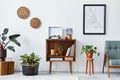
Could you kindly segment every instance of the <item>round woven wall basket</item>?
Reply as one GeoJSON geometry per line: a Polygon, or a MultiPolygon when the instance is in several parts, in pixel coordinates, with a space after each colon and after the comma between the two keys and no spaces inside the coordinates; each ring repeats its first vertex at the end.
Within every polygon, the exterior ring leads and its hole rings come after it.
{"type": "Polygon", "coordinates": [[[18,17],[22,19],[25,19],[29,17],[30,13],[30,11],[27,7],[23,6],[19,8],[18,7],[17,13],[18,17]]]}
{"type": "Polygon", "coordinates": [[[35,17],[36,18],[32,18],[30,22],[31,27],[34,28],[39,28],[41,24],[41,23],[40,19],[35,17]]]}

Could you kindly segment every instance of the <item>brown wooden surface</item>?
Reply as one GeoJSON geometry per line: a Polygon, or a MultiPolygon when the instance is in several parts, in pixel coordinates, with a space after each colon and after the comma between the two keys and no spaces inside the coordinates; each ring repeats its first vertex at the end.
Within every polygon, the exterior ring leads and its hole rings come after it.
{"type": "Polygon", "coordinates": [[[0,62],[0,75],[2,75],[13,74],[14,72],[14,62],[12,61],[7,61],[3,62],[0,62]]]}
{"type": "MultiPolygon", "coordinates": [[[[63,39],[46,39],[46,61],[50,61],[50,58],[61,58],[62,57],[62,58],[65,58],[66,57],[66,52],[67,52],[67,50],[69,47],[72,46],[73,43],[75,45],[75,47],[74,47],[74,56],[71,56],[71,57],[73,57],[73,61],[76,61],[76,40],[75,39],[74,40],[63,40],[63,39]],[[51,55],[51,49],[54,49],[55,50],[55,53],[58,53],[58,47],[59,45],[62,45],[63,48],[63,55],[61,56],[60,55],[55,55],[55,56],[51,55]]],[[[63,63],[65,60],[63,60],[63,63]]],[[[70,56],[69,56],[70,57],[70,56]]],[[[71,60],[70,61],[71,61],[71,60]]],[[[61,61],[60,61],[61,62],[61,61]]]]}

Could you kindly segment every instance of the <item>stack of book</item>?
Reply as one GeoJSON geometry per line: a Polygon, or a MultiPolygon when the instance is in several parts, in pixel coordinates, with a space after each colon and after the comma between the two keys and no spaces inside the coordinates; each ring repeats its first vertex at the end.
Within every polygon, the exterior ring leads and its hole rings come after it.
{"type": "Polygon", "coordinates": [[[72,46],[67,49],[66,56],[74,56],[74,49],[75,45],[73,44],[72,46]]]}
{"type": "Polygon", "coordinates": [[[74,57],[65,57],[65,60],[71,60],[72,62],[73,58],[74,57]]]}
{"type": "Polygon", "coordinates": [[[68,48],[66,54],[65,60],[73,60],[74,53],[74,49],[75,45],[74,44],[68,48]]]}
{"type": "Polygon", "coordinates": [[[63,60],[63,58],[50,58],[50,60],[63,60]]]}

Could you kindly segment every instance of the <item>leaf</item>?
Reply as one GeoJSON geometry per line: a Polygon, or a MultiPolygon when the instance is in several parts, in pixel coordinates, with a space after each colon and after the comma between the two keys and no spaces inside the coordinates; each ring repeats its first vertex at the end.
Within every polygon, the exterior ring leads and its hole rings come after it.
{"type": "Polygon", "coordinates": [[[15,35],[10,35],[9,38],[10,40],[18,38],[20,35],[21,34],[13,34],[15,35]]]}
{"type": "Polygon", "coordinates": [[[15,50],[13,46],[8,46],[7,48],[12,51],[15,52],[15,50]]]}
{"type": "Polygon", "coordinates": [[[7,34],[9,29],[7,28],[5,28],[3,32],[5,34],[7,34]]]}
{"type": "Polygon", "coordinates": [[[100,54],[101,53],[98,53],[98,57],[100,54]]]}
{"type": "Polygon", "coordinates": [[[16,45],[21,46],[21,45],[16,39],[12,39],[10,40],[16,44],[16,45]]]}
{"type": "Polygon", "coordinates": [[[4,42],[7,38],[8,37],[3,35],[2,37],[1,37],[4,42]]]}

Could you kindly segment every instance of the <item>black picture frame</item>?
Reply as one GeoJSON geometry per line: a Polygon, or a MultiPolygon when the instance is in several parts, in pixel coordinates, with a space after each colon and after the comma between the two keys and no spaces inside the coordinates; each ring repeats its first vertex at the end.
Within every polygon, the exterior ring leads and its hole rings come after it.
{"type": "Polygon", "coordinates": [[[83,7],[83,34],[88,35],[105,35],[106,33],[106,4],[84,4],[83,7]]]}

